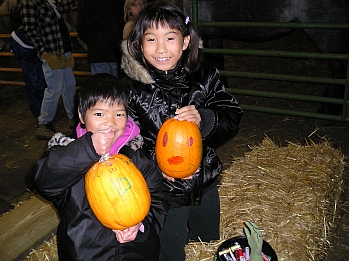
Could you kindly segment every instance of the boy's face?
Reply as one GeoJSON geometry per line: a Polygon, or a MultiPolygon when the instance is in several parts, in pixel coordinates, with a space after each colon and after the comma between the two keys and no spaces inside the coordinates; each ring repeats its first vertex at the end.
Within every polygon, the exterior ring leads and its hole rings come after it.
{"type": "Polygon", "coordinates": [[[152,65],[156,68],[163,71],[167,71],[173,69],[177,64],[182,55],[183,51],[187,48],[190,40],[190,36],[183,37],[182,33],[176,29],[172,29],[168,27],[162,27],[160,24],[158,28],[152,27],[146,30],[143,36],[142,43],[142,49],[145,59],[152,65]]]}
{"type": "Polygon", "coordinates": [[[124,105],[115,103],[111,106],[110,102],[106,102],[106,103],[98,101],[95,106],[93,106],[86,111],[85,118],[83,119],[79,111],[79,115],[80,121],[86,126],[86,130],[90,132],[95,133],[99,131],[103,131],[111,127],[113,127],[111,131],[114,135],[114,143],[124,132],[126,127],[127,117],[126,111],[124,105]]]}

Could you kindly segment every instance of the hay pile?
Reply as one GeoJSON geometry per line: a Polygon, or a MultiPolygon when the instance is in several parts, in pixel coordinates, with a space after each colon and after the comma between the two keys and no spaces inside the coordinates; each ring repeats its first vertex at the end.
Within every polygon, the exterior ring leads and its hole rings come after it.
{"type": "Polygon", "coordinates": [[[344,189],[342,175],[345,166],[344,157],[339,151],[331,147],[327,141],[320,144],[315,144],[311,142],[305,146],[290,143],[285,147],[279,147],[266,137],[262,143],[240,158],[236,159],[229,169],[223,172],[221,183],[219,190],[221,202],[221,240],[209,243],[190,243],[186,248],[187,260],[212,260],[216,250],[223,241],[232,237],[243,235],[244,221],[254,221],[262,231],[263,237],[273,248],[278,256],[278,260],[297,261],[322,260],[325,256],[330,245],[329,238],[336,214],[336,209],[340,195],[344,189]]]}
{"type": "MultiPolygon", "coordinates": [[[[263,237],[274,249],[281,261],[296,261],[323,260],[330,245],[329,237],[336,215],[336,209],[339,198],[343,190],[343,183],[342,174],[345,166],[344,157],[339,151],[331,147],[327,141],[317,144],[310,142],[305,146],[290,143],[285,147],[279,147],[266,137],[261,144],[253,149],[242,157],[235,160],[229,169],[223,172],[219,190],[221,202],[221,240],[209,243],[190,243],[186,248],[187,260],[191,261],[204,260],[212,260],[217,249],[224,240],[243,234],[243,221],[254,221],[262,231],[263,237]]],[[[26,261],[45,260],[55,261],[57,258],[55,236],[50,241],[46,242],[28,255],[26,261]]]]}
{"type": "Polygon", "coordinates": [[[53,235],[50,239],[46,241],[37,248],[32,250],[26,258],[25,261],[59,261],[57,249],[57,239],[55,235],[53,235]]]}

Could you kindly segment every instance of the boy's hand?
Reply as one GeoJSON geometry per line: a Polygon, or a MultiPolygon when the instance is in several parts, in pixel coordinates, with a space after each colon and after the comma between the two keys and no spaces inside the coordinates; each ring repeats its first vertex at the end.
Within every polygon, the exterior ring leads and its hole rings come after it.
{"type": "Polygon", "coordinates": [[[185,106],[179,109],[177,109],[175,113],[177,115],[173,118],[181,121],[186,120],[190,122],[193,122],[200,126],[201,119],[200,115],[198,111],[193,104],[188,106],[185,106]]]}
{"type": "Polygon", "coordinates": [[[112,128],[113,127],[108,127],[107,129],[98,131],[92,134],[92,137],[91,135],[93,145],[97,154],[102,156],[103,155],[107,154],[110,151],[112,144],[113,146],[115,134],[111,132],[112,128]]]}
{"type": "Polygon", "coordinates": [[[124,230],[111,230],[115,233],[117,241],[120,243],[126,243],[134,240],[136,237],[140,227],[142,224],[141,222],[136,225],[132,227],[128,228],[124,230]]]}

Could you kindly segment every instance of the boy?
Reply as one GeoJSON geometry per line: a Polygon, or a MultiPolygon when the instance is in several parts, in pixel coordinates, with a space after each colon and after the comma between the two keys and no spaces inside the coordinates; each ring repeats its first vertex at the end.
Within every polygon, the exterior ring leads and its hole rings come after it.
{"type": "Polygon", "coordinates": [[[77,139],[62,137],[53,137],[49,143],[48,155],[37,163],[33,180],[34,187],[42,197],[52,202],[57,209],[61,220],[58,230],[58,251],[60,260],[150,260],[158,260],[160,248],[158,234],[164,223],[168,207],[168,203],[162,191],[164,191],[161,174],[155,162],[150,160],[137,148],[140,146],[139,129],[134,122],[127,118],[128,100],[128,92],[119,79],[109,74],[97,74],[90,77],[80,89],[78,112],[81,123],[77,127],[77,139]],[[85,195],[84,181],[85,175],[94,163],[107,153],[111,155],[115,153],[121,153],[129,157],[143,174],[151,194],[151,208],[145,219],[135,226],[122,231],[113,231],[103,226],[92,213],[85,195]],[[70,142],[67,146],[56,146],[63,142],[70,142]]]}

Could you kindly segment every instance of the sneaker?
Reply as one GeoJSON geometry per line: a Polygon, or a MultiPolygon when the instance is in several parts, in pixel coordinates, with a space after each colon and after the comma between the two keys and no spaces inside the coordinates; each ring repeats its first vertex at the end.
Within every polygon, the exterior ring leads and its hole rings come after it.
{"type": "Polygon", "coordinates": [[[40,140],[49,140],[56,132],[55,128],[54,127],[51,123],[47,123],[49,124],[38,124],[37,129],[37,139],[40,140]]]}
{"type": "Polygon", "coordinates": [[[71,118],[73,119],[69,119],[69,128],[71,129],[75,129],[77,125],[76,120],[75,122],[75,118],[71,118]]]}

